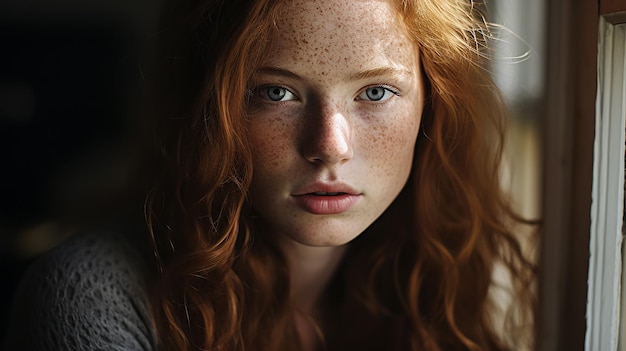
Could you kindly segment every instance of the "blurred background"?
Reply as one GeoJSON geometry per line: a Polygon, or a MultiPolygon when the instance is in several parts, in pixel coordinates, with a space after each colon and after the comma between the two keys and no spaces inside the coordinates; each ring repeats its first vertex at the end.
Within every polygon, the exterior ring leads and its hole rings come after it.
{"type": "MultiPolygon", "coordinates": [[[[0,311],[9,311],[15,285],[30,262],[71,235],[74,227],[90,220],[93,214],[111,210],[106,206],[119,198],[131,168],[136,124],[144,94],[143,67],[153,48],[160,1],[150,0],[3,0],[0,4],[0,42],[2,46],[0,58],[0,150],[2,162],[0,174],[0,266],[3,282],[0,292],[0,311]]],[[[500,42],[496,49],[493,71],[511,106],[513,114],[502,181],[510,190],[517,207],[526,216],[535,218],[540,215],[540,138],[536,115],[542,98],[544,77],[545,2],[540,0],[490,0],[490,20],[503,24],[506,29],[493,29],[500,42]]],[[[7,321],[5,313],[0,316],[0,335],[4,334],[7,321]]]]}
{"type": "Polygon", "coordinates": [[[160,0],[109,0],[105,1],[81,0],[2,0],[0,4],[0,117],[0,187],[0,267],[3,281],[0,290],[0,335],[5,335],[6,313],[9,309],[14,287],[23,271],[34,258],[58,244],[73,232],[74,227],[94,219],[94,214],[112,210],[106,206],[122,196],[121,192],[129,173],[134,152],[132,139],[145,90],[141,72],[154,44],[155,30],[160,0]]]}

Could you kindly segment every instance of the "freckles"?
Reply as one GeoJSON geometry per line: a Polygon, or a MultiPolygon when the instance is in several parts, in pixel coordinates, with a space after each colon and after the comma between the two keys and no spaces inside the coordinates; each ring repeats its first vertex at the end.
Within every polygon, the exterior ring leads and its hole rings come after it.
{"type": "Polygon", "coordinates": [[[401,167],[410,167],[413,147],[412,140],[416,121],[412,121],[407,124],[402,122],[408,120],[404,118],[400,118],[394,122],[371,125],[367,127],[367,132],[361,135],[362,145],[362,154],[369,166],[369,171],[373,174],[382,174],[386,177],[391,178],[397,177],[401,167]]]}
{"type": "MultiPolygon", "coordinates": [[[[289,149],[287,143],[291,140],[289,123],[285,122],[284,117],[278,116],[276,117],[269,117],[268,121],[256,122],[257,124],[252,130],[253,155],[256,161],[260,163],[259,166],[264,168],[270,166],[275,169],[280,166],[283,159],[286,158],[286,151],[289,149]]],[[[268,118],[264,116],[258,116],[255,118],[268,118]]]]}
{"type": "Polygon", "coordinates": [[[383,169],[386,175],[389,171],[388,166],[390,158],[392,155],[389,148],[390,129],[384,126],[375,125],[368,127],[368,132],[360,136],[364,142],[362,151],[362,155],[369,165],[369,171],[374,174],[383,169]]]}

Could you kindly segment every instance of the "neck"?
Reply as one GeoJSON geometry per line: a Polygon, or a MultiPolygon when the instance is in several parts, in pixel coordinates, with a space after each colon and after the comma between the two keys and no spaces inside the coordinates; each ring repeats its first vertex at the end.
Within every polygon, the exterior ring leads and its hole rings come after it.
{"type": "Polygon", "coordinates": [[[298,310],[307,315],[313,316],[318,314],[320,300],[341,261],[347,247],[346,245],[335,247],[312,247],[291,241],[282,246],[290,269],[290,289],[292,302],[298,310]]]}
{"type": "Polygon", "coordinates": [[[346,245],[335,247],[313,247],[290,241],[281,245],[290,269],[290,295],[291,301],[295,308],[294,315],[295,326],[300,337],[303,351],[311,351],[320,349],[320,325],[323,312],[322,303],[324,292],[338,267],[347,247],[346,245]]]}

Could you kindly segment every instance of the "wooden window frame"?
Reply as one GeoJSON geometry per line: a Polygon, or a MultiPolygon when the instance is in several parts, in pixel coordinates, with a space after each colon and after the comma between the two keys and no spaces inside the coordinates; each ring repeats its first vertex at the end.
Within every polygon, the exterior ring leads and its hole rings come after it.
{"type": "Polygon", "coordinates": [[[626,19],[626,0],[551,0],[548,6],[548,29],[546,91],[542,118],[544,149],[543,172],[543,214],[544,222],[541,241],[537,320],[537,351],[565,350],[571,351],[584,350],[587,325],[586,315],[589,262],[594,159],[599,21],[601,16],[611,21],[626,19]]]}
{"type": "Polygon", "coordinates": [[[542,120],[544,149],[543,172],[543,225],[539,264],[539,300],[537,312],[537,351],[565,350],[572,351],[583,350],[586,325],[585,314],[589,252],[589,244],[595,114],[597,45],[599,4],[595,1],[583,0],[554,0],[549,2],[548,13],[548,27],[546,91],[542,120]]]}

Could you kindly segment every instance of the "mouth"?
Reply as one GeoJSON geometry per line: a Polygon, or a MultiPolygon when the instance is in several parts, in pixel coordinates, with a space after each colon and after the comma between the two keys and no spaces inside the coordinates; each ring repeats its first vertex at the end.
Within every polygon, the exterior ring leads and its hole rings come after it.
{"type": "Polygon", "coordinates": [[[307,195],[326,196],[333,196],[346,195],[349,193],[343,192],[312,192],[312,193],[305,194],[307,195]]]}
{"type": "Polygon", "coordinates": [[[315,182],[317,183],[312,183],[298,189],[291,194],[294,196],[330,196],[355,195],[360,195],[361,192],[349,185],[344,183],[339,183],[331,184],[319,182],[315,182]]]}
{"type": "Polygon", "coordinates": [[[335,183],[313,182],[299,189],[291,195],[297,205],[303,210],[309,213],[317,215],[335,215],[347,212],[359,203],[363,194],[353,187],[345,183],[335,183]]]}
{"type": "Polygon", "coordinates": [[[345,192],[326,192],[316,191],[294,196],[295,203],[303,210],[309,213],[317,215],[337,215],[347,212],[359,202],[361,195],[357,195],[345,192]]]}

